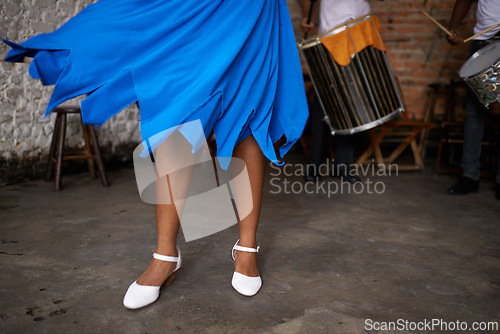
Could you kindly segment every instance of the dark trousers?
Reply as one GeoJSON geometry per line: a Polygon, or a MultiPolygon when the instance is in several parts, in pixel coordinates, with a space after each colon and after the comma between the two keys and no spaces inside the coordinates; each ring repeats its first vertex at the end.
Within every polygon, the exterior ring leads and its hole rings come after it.
{"type": "MultiPolygon", "coordinates": [[[[466,89],[466,103],[465,101],[466,115],[464,129],[464,140],[461,166],[463,169],[463,176],[470,178],[474,180],[478,180],[480,176],[480,167],[481,145],[484,129],[485,118],[489,110],[484,105],[480,103],[475,94],[468,86],[466,89]]],[[[470,57],[477,51],[488,44],[486,41],[478,40],[473,40],[469,48],[468,57],[470,57]]],[[[500,170],[496,176],[496,182],[500,184],[500,170]]]]}
{"type": "MultiPolygon", "coordinates": [[[[324,115],[317,99],[315,99],[311,108],[310,115],[310,137],[309,154],[310,152],[309,164],[318,166],[323,163],[327,155],[327,150],[328,136],[330,136],[330,129],[323,119],[324,115]]],[[[338,165],[343,165],[348,166],[353,163],[354,149],[352,135],[335,135],[333,139],[334,141],[333,147],[335,159],[334,163],[338,165]]]]}

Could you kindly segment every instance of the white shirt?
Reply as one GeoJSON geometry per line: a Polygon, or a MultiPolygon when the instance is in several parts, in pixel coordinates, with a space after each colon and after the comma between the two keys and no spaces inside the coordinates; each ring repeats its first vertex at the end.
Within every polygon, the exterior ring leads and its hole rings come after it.
{"type": "MultiPolygon", "coordinates": [[[[500,0],[479,0],[476,14],[476,18],[477,22],[474,28],[474,34],[479,33],[499,23],[500,23],[500,0]]],[[[500,27],[498,27],[474,39],[483,40],[488,39],[492,37],[500,31],[500,27]]]]}
{"type": "MultiPolygon", "coordinates": [[[[356,18],[366,15],[371,11],[369,0],[321,0],[320,5],[320,16],[319,33],[325,32],[356,18]]],[[[492,2],[498,1],[500,4],[500,0],[486,0],[492,2]]]]}

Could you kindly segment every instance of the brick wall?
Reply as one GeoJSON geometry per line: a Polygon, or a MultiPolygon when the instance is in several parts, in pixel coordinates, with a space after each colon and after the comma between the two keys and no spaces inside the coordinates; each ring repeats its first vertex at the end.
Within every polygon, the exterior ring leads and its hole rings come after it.
{"type": "MultiPolygon", "coordinates": [[[[437,82],[442,83],[448,83],[451,78],[459,79],[457,72],[467,58],[467,44],[459,46],[452,46],[447,42],[445,33],[440,29],[428,18],[421,13],[425,11],[447,28],[455,0],[420,0],[416,1],[406,0],[387,1],[372,1],[372,10],[381,18],[382,35],[387,48],[387,52],[393,69],[400,82],[407,109],[415,119],[420,119],[423,115],[428,93],[428,84],[437,82]]],[[[464,38],[471,36],[475,20],[475,3],[469,13],[459,34],[464,38]]],[[[443,112],[443,102],[441,99],[436,109],[438,114],[443,112]]]]}

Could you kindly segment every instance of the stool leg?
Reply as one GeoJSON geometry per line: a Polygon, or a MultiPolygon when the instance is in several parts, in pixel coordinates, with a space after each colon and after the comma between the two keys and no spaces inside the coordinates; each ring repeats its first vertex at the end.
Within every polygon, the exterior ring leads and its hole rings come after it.
{"type": "Polygon", "coordinates": [[[374,130],[372,128],[370,131],[369,129],[369,134],[371,141],[373,149],[373,150],[378,167],[380,166],[378,165],[385,165],[385,162],[379,145],[382,140],[385,136],[390,130],[383,130],[382,133],[377,136],[374,130]]]}
{"type": "Polygon", "coordinates": [[[56,119],[54,125],[51,143],[49,153],[47,164],[45,181],[51,181],[53,177],[54,171],[54,163],[55,155],[59,133],[60,121],[60,114],[56,114],[56,119]]]}
{"type": "Polygon", "coordinates": [[[89,134],[88,125],[84,125],[82,121],[82,127],[84,139],[85,146],[84,150],[85,154],[86,155],[90,157],[86,159],[91,178],[93,179],[97,178],[96,177],[94,162],[95,157],[93,154],[91,145],[89,137],[89,134]]]}
{"type": "Polygon", "coordinates": [[[439,174],[441,171],[440,167],[441,161],[442,156],[443,146],[445,142],[445,136],[444,132],[445,130],[443,126],[441,129],[440,141],[439,142],[438,151],[436,159],[435,174],[439,174]]]}
{"type": "Polygon", "coordinates": [[[66,114],[62,112],[61,117],[59,124],[58,136],[58,140],[56,160],[55,190],[61,190],[62,180],[62,167],[64,151],[65,136],[66,128],[66,114]]]}
{"type": "Polygon", "coordinates": [[[414,139],[410,142],[410,146],[412,150],[414,158],[415,163],[418,167],[418,169],[423,171],[424,169],[424,165],[422,157],[417,143],[415,139],[414,139]]]}
{"type": "Polygon", "coordinates": [[[102,157],[98,143],[96,134],[95,130],[92,126],[88,126],[88,128],[90,136],[90,140],[93,147],[94,153],[96,160],[99,172],[103,186],[108,187],[109,183],[102,158],[102,157]]]}

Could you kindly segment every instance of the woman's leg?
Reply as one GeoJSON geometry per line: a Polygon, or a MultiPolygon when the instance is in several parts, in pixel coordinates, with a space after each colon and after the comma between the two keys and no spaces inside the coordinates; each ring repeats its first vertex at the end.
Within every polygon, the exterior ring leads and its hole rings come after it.
{"type": "MultiPolygon", "coordinates": [[[[162,255],[177,257],[178,255],[176,241],[180,225],[179,214],[182,210],[183,202],[187,194],[192,177],[193,167],[186,167],[164,177],[158,177],[156,185],[156,196],[157,200],[156,209],[157,244],[156,253],[162,255]],[[176,200],[176,204],[172,203],[176,200]]],[[[180,135],[174,135],[162,143],[157,149],[155,158],[156,160],[156,167],[159,172],[174,169],[169,163],[175,159],[185,161],[185,165],[190,166],[195,158],[191,151],[191,144],[180,135]]],[[[141,277],[137,281],[138,284],[156,286],[160,285],[172,274],[176,267],[176,262],[169,262],[153,259],[148,267],[141,277]]]]}
{"type": "MultiPolygon", "coordinates": [[[[249,176],[250,181],[253,206],[252,210],[249,215],[239,222],[240,246],[255,248],[257,246],[256,235],[259,219],[261,207],[262,193],[265,162],[265,158],[261,150],[253,136],[248,136],[235,147],[233,157],[241,159],[245,162],[249,176]]],[[[241,252],[235,251],[237,254],[235,264],[235,271],[247,276],[254,277],[259,276],[259,272],[257,262],[257,253],[241,252]]]]}
{"type": "MultiPolygon", "coordinates": [[[[250,214],[239,222],[240,238],[239,246],[257,247],[256,234],[260,214],[263,182],[265,159],[258,145],[253,136],[249,136],[236,146],[234,152],[234,157],[241,159],[245,162],[249,176],[251,188],[253,206],[250,214]]],[[[158,241],[156,252],[162,255],[177,256],[176,240],[180,224],[176,207],[172,204],[156,204],[158,241]]],[[[160,286],[175,269],[177,263],[161,261],[153,259],[146,270],[137,281],[139,285],[160,286]]],[[[235,271],[248,276],[260,276],[257,264],[257,257],[255,253],[237,252],[237,257],[235,264],[235,271]]],[[[157,187],[158,198],[172,198],[172,186],[169,177],[158,180],[157,187]]],[[[188,169],[182,174],[176,173],[176,183],[188,185],[192,172],[188,169]]]]}
{"type": "MultiPolygon", "coordinates": [[[[162,255],[178,257],[176,246],[176,240],[179,228],[179,220],[176,208],[174,204],[156,204],[156,211],[157,243],[156,253],[162,255]]],[[[146,270],[136,282],[141,285],[159,286],[172,274],[176,267],[176,263],[172,262],[161,261],[153,258],[151,262],[146,270]]],[[[162,185],[159,181],[157,187],[157,192],[169,192],[170,187],[166,181],[162,185]]]]}

